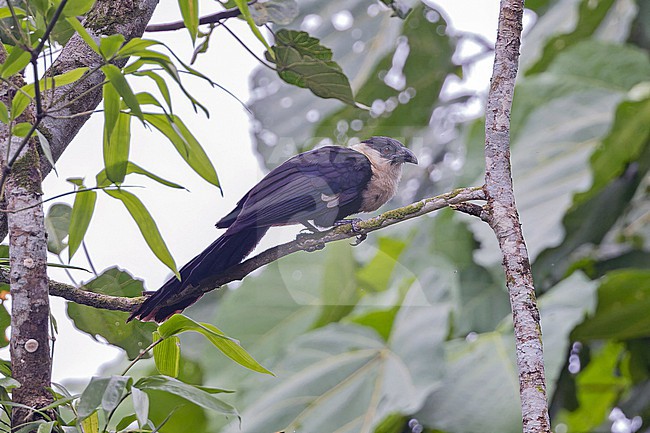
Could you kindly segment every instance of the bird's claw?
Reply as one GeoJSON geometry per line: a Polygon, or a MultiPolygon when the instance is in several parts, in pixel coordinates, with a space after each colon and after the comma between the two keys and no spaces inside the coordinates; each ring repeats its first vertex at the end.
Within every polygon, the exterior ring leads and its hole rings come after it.
{"type": "Polygon", "coordinates": [[[362,222],[363,220],[359,218],[353,218],[351,219],[347,219],[339,220],[334,222],[334,226],[336,227],[344,225],[350,225],[351,229],[353,233],[357,234],[355,242],[350,244],[353,246],[356,246],[363,242],[367,238],[367,234],[362,232],[362,230],[358,227],[358,223],[362,222]]]}

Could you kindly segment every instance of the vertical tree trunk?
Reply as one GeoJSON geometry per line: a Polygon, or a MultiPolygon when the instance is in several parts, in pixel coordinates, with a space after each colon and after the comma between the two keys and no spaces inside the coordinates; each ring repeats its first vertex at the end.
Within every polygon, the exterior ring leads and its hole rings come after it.
{"type": "Polygon", "coordinates": [[[524,4],[523,0],[501,0],[498,31],[493,72],[486,110],[486,178],[485,189],[489,212],[488,221],[496,235],[503,255],[503,262],[513,315],[522,409],[523,431],[527,433],[551,432],[548,414],[539,311],[536,304],[531,268],[515,202],[510,163],[510,113],[517,73],[524,4]]]}

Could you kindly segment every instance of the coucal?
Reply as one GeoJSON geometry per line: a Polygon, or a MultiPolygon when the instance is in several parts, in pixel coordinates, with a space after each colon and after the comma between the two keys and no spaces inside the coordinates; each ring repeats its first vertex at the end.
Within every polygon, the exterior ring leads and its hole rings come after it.
{"type": "Polygon", "coordinates": [[[190,293],[186,296],[177,296],[188,287],[197,287],[203,279],[214,276],[241,262],[255,247],[271,226],[302,224],[315,231],[311,221],[319,227],[329,227],[355,213],[375,211],[395,195],[401,175],[402,163],[418,163],[414,153],[395,139],[378,136],[348,147],[326,146],[296,155],[271,171],[240,200],[234,210],[217,222],[217,228],[227,228],[226,232],[180,270],[181,279],[171,278],[132,313],[129,319],[137,318],[141,320],[161,322],[200,299],[201,293],[190,293]]]}

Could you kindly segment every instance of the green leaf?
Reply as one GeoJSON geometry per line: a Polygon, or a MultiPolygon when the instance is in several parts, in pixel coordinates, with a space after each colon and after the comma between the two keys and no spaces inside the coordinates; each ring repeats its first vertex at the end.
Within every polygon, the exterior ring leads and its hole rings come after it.
{"type": "MultiPolygon", "coordinates": [[[[132,173],[137,174],[143,175],[163,185],[174,188],[179,189],[186,189],[180,185],[162,178],[129,161],[127,165],[126,172],[127,175],[132,173]]],[[[106,171],[102,169],[96,176],[97,185],[100,187],[105,187],[110,185],[110,181],[108,179],[106,175],[106,171]]]]}
{"type": "Polygon", "coordinates": [[[75,30],[84,41],[92,50],[98,54],[100,54],[99,47],[98,45],[81,24],[76,17],[71,17],[66,18],[66,22],[75,30]]]}
{"type": "MultiPolygon", "coordinates": [[[[180,348],[180,341],[179,337],[174,335],[165,338],[153,348],[153,354],[157,370],[160,374],[177,378],[179,374],[181,353],[180,348]]],[[[156,330],[153,334],[154,341],[160,340],[162,338],[156,330]]]]}
{"type": "Polygon", "coordinates": [[[213,325],[206,323],[202,323],[196,322],[184,315],[176,314],[170,318],[158,327],[158,331],[163,339],[183,332],[191,331],[198,332],[204,336],[225,355],[239,364],[251,370],[272,375],[272,373],[259,364],[255,359],[242,348],[239,342],[227,336],[221,331],[213,325]]]}
{"type": "Polygon", "coordinates": [[[92,7],[96,0],[68,0],[64,8],[62,15],[65,17],[73,17],[82,16],[86,14],[92,7]]]}
{"type": "MultiPolygon", "coordinates": [[[[78,80],[88,71],[89,67],[79,67],[65,73],[51,77],[46,77],[38,81],[41,91],[54,89],[54,88],[71,84],[78,80]]],[[[12,101],[11,112],[11,118],[16,119],[26,108],[35,96],[35,87],[33,83],[24,86],[17,92],[12,101]]]]}
{"type": "Polygon", "coordinates": [[[119,112],[116,124],[113,130],[109,136],[104,135],[104,145],[103,154],[106,173],[107,178],[112,182],[119,185],[123,182],[127,172],[131,133],[130,129],[131,119],[130,115],[119,112]]]}
{"type": "Polygon", "coordinates": [[[50,422],[45,422],[39,425],[37,431],[37,433],[51,433],[53,428],[55,424],[55,421],[48,421],[50,422]]]}
{"type": "Polygon", "coordinates": [[[198,33],[199,19],[199,4],[198,0],[179,0],[178,2],[181,12],[183,20],[185,26],[189,32],[193,43],[195,42],[198,33]]]}
{"type": "Polygon", "coordinates": [[[193,170],[209,183],[219,187],[219,181],[215,169],[204,150],[196,139],[187,128],[180,118],[174,115],[153,114],[147,113],[144,119],[165,135],[172,143],[178,152],[193,170]]]}
{"type": "Polygon", "coordinates": [[[314,94],[323,98],[335,98],[351,105],[355,104],[354,97],[347,77],[337,63],[332,60],[332,51],[320,44],[318,39],[311,37],[305,32],[282,29],[276,33],[276,43],[272,49],[275,54],[275,61],[279,76],[285,81],[296,86],[310,89],[314,94]]]}
{"type": "MultiPolygon", "coordinates": [[[[0,306],[0,347],[5,347],[9,345],[9,339],[7,335],[8,330],[11,324],[11,316],[4,303],[4,301],[0,306]]],[[[0,385],[6,389],[10,390],[14,386],[13,379],[9,378],[0,379],[0,385]]],[[[19,386],[19,384],[16,380],[15,386],[19,386]]],[[[9,291],[8,285],[4,290],[9,291]]]]}
{"type": "Polygon", "coordinates": [[[156,257],[178,276],[178,272],[175,262],[160,233],[155,222],[142,202],[134,195],[122,189],[117,190],[103,190],[110,196],[121,201],[125,206],[140,230],[147,244],[156,257]]]}
{"type": "MultiPolygon", "coordinates": [[[[110,344],[124,349],[129,359],[133,359],[139,355],[142,349],[148,347],[152,342],[152,333],[156,328],[156,324],[136,321],[126,323],[129,313],[118,311],[103,310],[70,302],[67,306],[67,312],[77,328],[97,340],[99,335],[110,344]]],[[[131,275],[116,268],[110,268],[94,279],[84,284],[84,289],[93,292],[112,296],[131,297],[141,296],[144,289],[142,281],[134,279],[131,275]]]]}
{"type": "Polygon", "coordinates": [[[48,251],[58,255],[68,246],[63,240],[68,236],[70,221],[72,211],[72,207],[67,204],[61,203],[57,203],[50,207],[45,218],[45,226],[47,233],[47,237],[48,251]]]}
{"type": "Polygon", "coordinates": [[[140,71],[133,74],[139,76],[145,76],[151,78],[155,82],[167,105],[170,112],[173,112],[172,107],[171,96],[167,85],[163,77],[162,77],[154,71],[140,71]]]}
{"type": "Polygon", "coordinates": [[[52,167],[56,173],[55,161],[54,161],[49,142],[45,136],[36,128],[35,132],[39,141],[39,144],[43,154],[52,167]]]}
{"type": "Polygon", "coordinates": [[[113,376],[109,377],[93,377],[81,395],[77,409],[79,419],[82,420],[86,418],[96,411],[100,407],[106,412],[110,412],[118,406],[126,389],[127,384],[132,378],[125,376],[113,376]]]}
{"type": "Polygon", "coordinates": [[[158,45],[160,43],[157,41],[139,38],[134,38],[125,43],[118,52],[118,57],[124,57],[137,56],[141,53],[148,53],[147,48],[154,45],[158,45]]]}
{"type": "Polygon", "coordinates": [[[572,335],[577,340],[587,340],[602,339],[623,340],[650,336],[650,318],[647,313],[650,306],[650,270],[622,270],[608,273],[598,288],[598,304],[595,314],[587,319],[577,327],[572,335]]]}
{"type": "Polygon", "coordinates": [[[6,79],[22,70],[30,63],[31,59],[31,54],[27,51],[25,51],[15,46],[14,47],[6,60],[0,69],[0,78],[6,79]]]}
{"type": "Polygon", "coordinates": [[[22,122],[17,124],[12,128],[12,133],[16,136],[21,137],[25,137],[29,134],[32,129],[33,125],[30,123],[26,122],[22,122]]]}
{"type": "Polygon", "coordinates": [[[5,123],[3,124],[8,124],[10,120],[9,117],[9,112],[4,102],[0,104],[0,122],[5,123]]]}
{"type": "Polygon", "coordinates": [[[201,407],[208,409],[227,415],[239,416],[236,409],[212,395],[198,388],[170,377],[160,376],[151,376],[139,379],[133,386],[143,391],[151,391],[153,390],[166,392],[183,398],[201,407]]]}
{"type": "Polygon", "coordinates": [[[121,70],[116,65],[108,64],[101,67],[102,72],[103,71],[110,83],[116,90],[122,98],[126,105],[131,109],[131,113],[144,121],[143,115],[136,97],[121,70]]]}
{"type": "Polygon", "coordinates": [[[242,15],[249,25],[249,26],[254,34],[267,49],[269,51],[271,51],[271,48],[268,43],[259,30],[254,21],[251,15],[248,4],[246,0],[234,0],[242,15]]]}
{"type": "Polygon", "coordinates": [[[140,426],[144,426],[148,422],[149,406],[149,399],[148,395],[136,387],[132,387],[131,390],[134,409],[136,413],[137,420],[140,426]]]}
{"type": "Polygon", "coordinates": [[[72,211],[70,217],[70,226],[68,243],[69,249],[69,260],[73,257],[82,242],[91,220],[95,207],[97,196],[96,192],[91,190],[84,190],[85,186],[81,184],[78,191],[75,195],[72,211]]]}
{"type": "Polygon", "coordinates": [[[124,35],[118,34],[112,34],[114,35],[105,36],[100,39],[99,49],[102,56],[105,60],[110,61],[118,52],[124,43],[125,39],[124,35]]]}
{"type": "Polygon", "coordinates": [[[250,13],[256,25],[261,26],[268,23],[272,23],[284,26],[289,24],[298,16],[299,10],[297,2],[294,0],[270,0],[263,2],[252,2],[249,6],[250,13]]]}

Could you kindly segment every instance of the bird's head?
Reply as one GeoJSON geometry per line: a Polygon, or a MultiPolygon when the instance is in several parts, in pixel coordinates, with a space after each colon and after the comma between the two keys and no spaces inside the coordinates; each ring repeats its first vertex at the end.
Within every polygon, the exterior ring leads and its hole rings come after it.
{"type": "Polygon", "coordinates": [[[376,151],[380,156],[383,159],[390,161],[391,165],[396,165],[406,163],[418,164],[417,159],[413,152],[397,140],[388,137],[380,136],[375,136],[364,141],[361,143],[376,151]]]}

